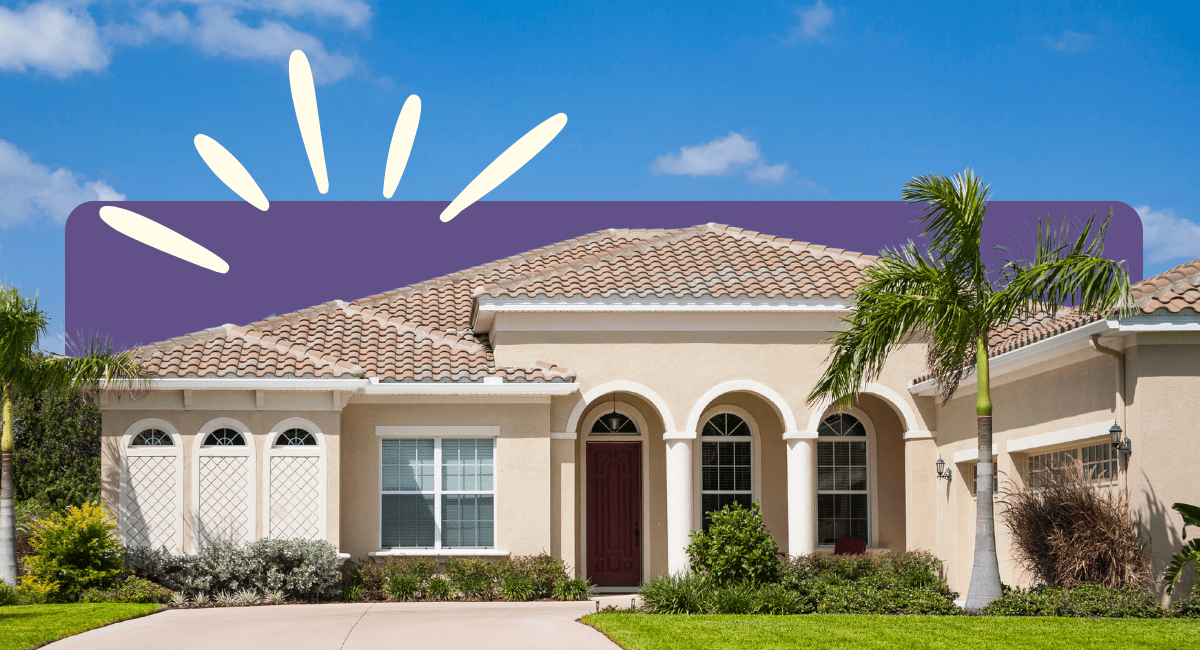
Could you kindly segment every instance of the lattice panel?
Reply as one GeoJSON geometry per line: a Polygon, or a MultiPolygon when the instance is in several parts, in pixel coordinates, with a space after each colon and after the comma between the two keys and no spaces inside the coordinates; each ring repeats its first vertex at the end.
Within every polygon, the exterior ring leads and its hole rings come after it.
{"type": "Polygon", "coordinates": [[[278,456],[272,458],[271,471],[270,536],[277,539],[290,538],[320,539],[320,503],[319,456],[278,456]]]}
{"type": "Polygon", "coordinates": [[[176,460],[174,456],[133,456],[128,458],[128,486],[126,518],[124,525],[124,534],[130,546],[166,547],[174,551],[182,550],[176,548],[181,514],[178,509],[178,486],[179,478],[176,474],[176,460]]]}
{"type": "Polygon", "coordinates": [[[242,456],[201,456],[199,464],[199,508],[198,533],[201,543],[210,543],[222,540],[249,542],[253,540],[253,523],[250,519],[248,497],[250,493],[249,468],[250,458],[242,456]]]}

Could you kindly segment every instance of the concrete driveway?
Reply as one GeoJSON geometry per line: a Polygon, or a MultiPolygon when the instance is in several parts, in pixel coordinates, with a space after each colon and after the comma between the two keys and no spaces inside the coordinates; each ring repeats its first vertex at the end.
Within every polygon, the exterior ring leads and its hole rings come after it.
{"type": "MultiPolygon", "coordinates": [[[[372,650],[388,648],[482,648],[612,650],[619,648],[603,635],[575,620],[597,608],[594,601],[577,602],[511,603],[405,603],[294,605],[171,610],[86,632],[45,646],[48,650],[137,650],[141,649],[202,650],[226,649],[281,650],[372,650]]],[[[604,603],[628,607],[630,596],[603,598],[604,603]]]]}

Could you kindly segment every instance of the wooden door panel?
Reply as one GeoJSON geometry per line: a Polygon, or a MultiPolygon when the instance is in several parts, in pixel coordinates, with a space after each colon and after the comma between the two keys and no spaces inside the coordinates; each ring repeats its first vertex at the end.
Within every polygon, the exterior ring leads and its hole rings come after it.
{"type": "Polygon", "coordinates": [[[632,586],[640,584],[642,571],[641,490],[641,442],[588,442],[587,447],[588,504],[587,517],[587,575],[597,586],[632,586]]]}

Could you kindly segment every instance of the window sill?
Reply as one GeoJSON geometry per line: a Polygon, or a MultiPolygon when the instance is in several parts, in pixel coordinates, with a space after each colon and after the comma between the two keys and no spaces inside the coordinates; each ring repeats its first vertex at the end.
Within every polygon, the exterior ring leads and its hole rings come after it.
{"type": "Polygon", "coordinates": [[[506,557],[510,555],[508,551],[493,549],[390,549],[367,553],[368,557],[396,557],[419,556],[442,557],[469,556],[486,557],[506,557]]]}

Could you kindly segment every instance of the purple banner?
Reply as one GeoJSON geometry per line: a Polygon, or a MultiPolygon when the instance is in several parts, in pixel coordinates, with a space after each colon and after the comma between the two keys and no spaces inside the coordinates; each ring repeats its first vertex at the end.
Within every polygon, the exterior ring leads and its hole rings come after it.
{"type": "MultiPolygon", "coordinates": [[[[88,202],[75,209],[66,225],[66,330],[69,337],[109,336],[121,347],[149,343],[228,323],[241,325],[337,299],[350,301],[607,228],[682,228],[712,222],[818,244],[872,254],[919,237],[920,207],[897,201],[805,202],[478,202],[447,224],[437,218],[448,202],[355,202],[273,201],[265,213],[243,202],[130,202],[88,202]],[[114,231],[98,217],[102,205],[117,205],[162,223],[212,251],[230,264],[228,274],[218,274],[158,251],[114,231]]],[[[1082,223],[1089,215],[1114,213],[1105,250],[1109,258],[1126,261],[1133,280],[1142,278],[1142,227],[1136,212],[1125,203],[1093,201],[994,201],[989,204],[984,239],[989,252],[994,244],[1032,252],[1039,219],[1067,215],[1082,223]]]]}

